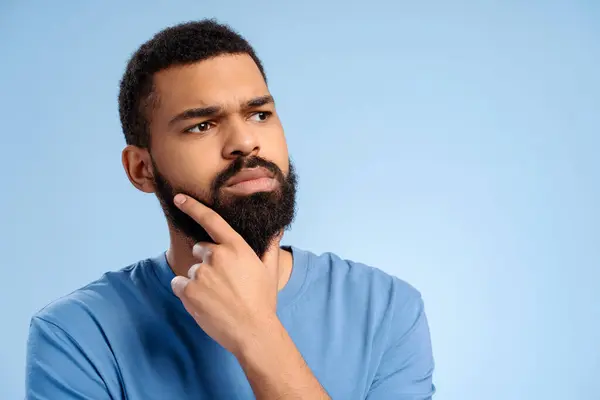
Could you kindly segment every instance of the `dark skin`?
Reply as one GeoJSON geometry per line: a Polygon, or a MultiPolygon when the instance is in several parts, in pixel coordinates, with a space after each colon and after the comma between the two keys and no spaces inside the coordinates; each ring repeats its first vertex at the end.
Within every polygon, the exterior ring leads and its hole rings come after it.
{"type": "MultiPolygon", "coordinates": [[[[265,255],[260,259],[243,239],[214,211],[188,196],[177,195],[174,203],[207,231],[215,243],[194,243],[169,225],[170,246],[166,256],[177,277],[173,281],[173,290],[202,329],[216,341],[235,355],[243,368],[257,399],[329,399],[328,395],[314,376],[276,315],[277,292],[288,282],[292,267],[292,255],[279,247],[282,232],[274,237],[265,255]]],[[[289,171],[289,157],[283,129],[267,86],[256,64],[248,55],[225,55],[190,65],[170,68],[156,74],[154,80],[158,101],[151,115],[151,145],[154,162],[165,178],[176,187],[191,188],[195,196],[205,202],[214,177],[238,157],[256,155],[275,163],[286,175],[289,171]]],[[[123,151],[122,160],[129,179],[136,188],[147,193],[155,193],[153,165],[148,150],[128,145],[123,151]]],[[[223,197],[237,195],[233,189],[224,188],[223,197]]]]}

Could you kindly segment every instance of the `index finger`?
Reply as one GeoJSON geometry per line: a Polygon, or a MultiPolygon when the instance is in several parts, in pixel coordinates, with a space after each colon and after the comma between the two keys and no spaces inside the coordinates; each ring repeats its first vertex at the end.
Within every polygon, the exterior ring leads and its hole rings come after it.
{"type": "Polygon", "coordinates": [[[218,214],[213,210],[194,199],[188,196],[181,194],[177,194],[174,198],[174,202],[177,207],[189,216],[200,225],[201,225],[214,241],[215,243],[220,244],[231,243],[239,239],[239,234],[218,214]]]}

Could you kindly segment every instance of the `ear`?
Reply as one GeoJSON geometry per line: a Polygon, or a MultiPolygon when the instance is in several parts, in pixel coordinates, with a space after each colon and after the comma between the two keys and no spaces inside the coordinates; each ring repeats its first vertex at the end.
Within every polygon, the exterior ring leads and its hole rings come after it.
{"type": "Polygon", "coordinates": [[[127,145],[122,152],[122,163],[126,173],[131,183],[139,190],[146,193],[154,193],[155,191],[153,169],[149,152],[145,149],[131,145],[127,145]]]}

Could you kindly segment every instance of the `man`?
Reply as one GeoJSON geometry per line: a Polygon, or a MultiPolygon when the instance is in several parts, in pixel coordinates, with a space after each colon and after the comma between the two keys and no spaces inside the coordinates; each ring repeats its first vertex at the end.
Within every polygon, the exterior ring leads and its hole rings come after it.
{"type": "Polygon", "coordinates": [[[127,145],[122,154],[123,166],[132,184],[143,192],[156,194],[168,220],[170,248],[164,253],[105,276],[44,308],[31,321],[27,358],[27,399],[36,399],[388,399],[431,399],[433,361],[428,328],[420,293],[406,283],[376,269],[329,254],[318,256],[298,248],[279,245],[283,232],[291,225],[295,212],[296,175],[290,161],[283,132],[260,60],[247,42],[228,27],[207,19],[168,28],[140,47],[129,62],[120,87],[119,110],[127,145]]]}

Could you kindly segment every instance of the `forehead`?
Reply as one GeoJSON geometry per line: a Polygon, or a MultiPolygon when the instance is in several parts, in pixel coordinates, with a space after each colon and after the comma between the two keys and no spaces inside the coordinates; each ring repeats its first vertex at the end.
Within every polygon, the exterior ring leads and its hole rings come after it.
{"type": "Polygon", "coordinates": [[[265,81],[258,67],[251,57],[245,54],[238,55],[225,55],[182,66],[175,66],[159,72],[154,77],[154,89],[159,99],[156,117],[173,115],[191,107],[221,105],[226,107],[237,105],[252,98],[268,94],[268,89],[265,81]]]}

